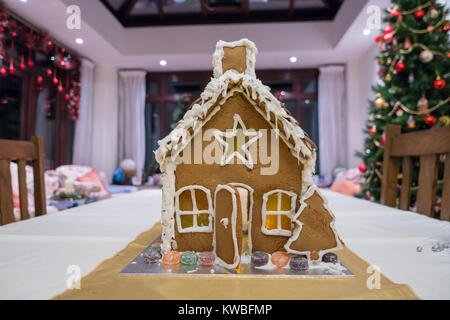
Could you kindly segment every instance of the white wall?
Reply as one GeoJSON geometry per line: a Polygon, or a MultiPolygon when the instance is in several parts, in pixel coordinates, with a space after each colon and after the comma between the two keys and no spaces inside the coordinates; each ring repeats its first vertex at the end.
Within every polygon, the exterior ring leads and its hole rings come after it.
{"type": "Polygon", "coordinates": [[[118,164],[118,73],[118,69],[114,66],[102,64],[97,64],[95,69],[94,84],[93,126],[93,167],[98,171],[103,171],[107,174],[109,181],[111,181],[113,172],[118,164]]]}
{"type": "Polygon", "coordinates": [[[350,60],[347,64],[346,76],[347,86],[347,105],[348,141],[348,167],[356,167],[360,164],[361,160],[354,156],[356,150],[362,150],[364,138],[363,130],[365,122],[368,116],[368,99],[373,99],[375,95],[370,87],[378,81],[377,70],[378,72],[377,62],[375,59],[378,49],[374,43],[360,58],[350,60]]]}

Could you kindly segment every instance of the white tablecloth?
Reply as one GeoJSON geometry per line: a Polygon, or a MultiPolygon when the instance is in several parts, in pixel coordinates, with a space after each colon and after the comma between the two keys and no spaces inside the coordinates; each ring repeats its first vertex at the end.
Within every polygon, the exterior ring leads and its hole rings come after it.
{"type": "MultiPolygon", "coordinates": [[[[0,227],[0,299],[47,299],[65,290],[68,277],[67,268],[71,265],[79,265],[82,277],[93,270],[99,263],[115,254],[160,219],[161,190],[144,190],[139,192],[36,218],[0,227]]],[[[450,249],[438,253],[430,251],[433,240],[450,240],[450,223],[428,218],[418,214],[393,209],[361,200],[348,197],[324,190],[324,194],[328,199],[330,207],[336,216],[336,228],[347,246],[368,262],[378,266],[385,275],[395,282],[409,284],[418,296],[425,299],[450,299],[450,249]],[[417,245],[425,246],[423,252],[416,252],[417,245]]]]}

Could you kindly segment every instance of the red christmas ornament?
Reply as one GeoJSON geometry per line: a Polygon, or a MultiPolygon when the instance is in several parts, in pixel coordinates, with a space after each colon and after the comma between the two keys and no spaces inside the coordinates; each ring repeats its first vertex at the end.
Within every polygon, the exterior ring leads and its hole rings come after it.
{"type": "Polygon", "coordinates": [[[399,61],[398,63],[397,61],[396,68],[395,66],[397,72],[401,72],[406,68],[405,64],[401,61],[399,61]]]}
{"type": "Polygon", "coordinates": [[[67,102],[70,98],[70,95],[68,94],[65,95],[65,99],[67,102]]]}
{"type": "Polygon", "coordinates": [[[15,69],[12,61],[12,59],[10,63],[9,72],[10,74],[14,74],[15,73],[15,69]]]}
{"type": "Polygon", "coordinates": [[[5,77],[7,75],[7,71],[3,66],[0,70],[0,76],[5,77]]]}
{"type": "Polygon", "coordinates": [[[382,145],[385,145],[386,139],[386,138],[387,137],[383,136],[381,141],[382,145]]]}
{"type": "Polygon", "coordinates": [[[358,168],[361,173],[362,173],[366,172],[367,168],[366,164],[365,163],[361,163],[358,168]]]}
{"type": "Polygon", "coordinates": [[[389,25],[385,27],[384,31],[384,35],[391,33],[392,33],[394,29],[393,28],[391,25],[389,25]]]}
{"type": "Polygon", "coordinates": [[[390,16],[393,17],[398,17],[400,14],[400,12],[396,9],[395,8],[390,11],[390,16]]]}
{"type": "Polygon", "coordinates": [[[383,36],[382,38],[382,35],[377,35],[374,39],[375,42],[378,43],[382,40],[383,36]]]}
{"type": "Polygon", "coordinates": [[[63,92],[63,87],[60,83],[58,87],[58,92],[63,92]]]}
{"type": "Polygon", "coordinates": [[[425,124],[430,127],[434,125],[436,122],[436,118],[433,116],[429,115],[427,116],[426,116],[425,120],[425,124]]]}
{"type": "Polygon", "coordinates": [[[34,64],[34,62],[30,59],[28,59],[27,63],[28,67],[32,67],[34,64]]]}
{"type": "Polygon", "coordinates": [[[58,80],[55,76],[52,81],[54,85],[57,85],[59,81],[58,80]]]}
{"type": "Polygon", "coordinates": [[[26,68],[26,66],[24,62],[24,55],[22,51],[21,58],[20,69],[23,70],[27,69],[26,68]]]}
{"type": "Polygon", "coordinates": [[[276,99],[278,99],[278,101],[281,97],[281,93],[282,92],[278,91],[276,93],[276,99]]]}
{"type": "Polygon", "coordinates": [[[48,69],[46,73],[49,78],[52,74],[53,73],[51,69],[48,69]]]}
{"type": "Polygon", "coordinates": [[[419,20],[420,19],[422,19],[425,15],[425,14],[424,10],[419,10],[414,13],[414,17],[419,20]]]}
{"type": "Polygon", "coordinates": [[[392,42],[393,40],[393,33],[389,33],[384,35],[384,40],[388,43],[392,42]]]}
{"type": "Polygon", "coordinates": [[[446,84],[445,80],[441,79],[440,78],[439,76],[434,82],[433,87],[438,90],[444,89],[446,85],[446,84]]]}
{"type": "Polygon", "coordinates": [[[42,84],[43,82],[43,77],[42,76],[38,76],[36,81],[37,81],[38,84],[42,84]]]}
{"type": "Polygon", "coordinates": [[[410,47],[411,47],[411,42],[409,37],[408,36],[405,40],[404,44],[404,48],[407,49],[410,47]]]}

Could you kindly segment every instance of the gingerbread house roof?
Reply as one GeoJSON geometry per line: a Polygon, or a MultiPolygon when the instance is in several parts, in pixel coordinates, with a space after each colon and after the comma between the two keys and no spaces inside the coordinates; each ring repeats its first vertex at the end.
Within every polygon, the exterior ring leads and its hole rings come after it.
{"type": "Polygon", "coordinates": [[[158,142],[160,147],[156,151],[156,159],[164,172],[166,164],[175,162],[179,154],[202,127],[221,107],[231,96],[238,92],[243,94],[255,108],[274,129],[279,129],[279,135],[289,147],[293,156],[297,158],[304,166],[303,170],[308,170],[311,177],[314,169],[316,154],[316,147],[299,125],[297,121],[290,115],[282,103],[271,94],[270,88],[262,84],[255,74],[255,57],[257,53],[257,49],[253,42],[245,39],[233,42],[218,41],[213,58],[214,76],[208,84],[198,100],[193,104],[169,135],[158,142]],[[245,47],[246,53],[246,68],[240,72],[233,69],[222,71],[226,68],[222,64],[224,53],[224,47],[232,48],[239,47],[245,47]]]}

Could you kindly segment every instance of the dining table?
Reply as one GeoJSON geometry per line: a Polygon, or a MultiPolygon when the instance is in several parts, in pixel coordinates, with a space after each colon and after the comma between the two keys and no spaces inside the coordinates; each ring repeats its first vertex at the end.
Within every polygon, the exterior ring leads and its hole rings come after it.
{"type": "MultiPolygon", "coordinates": [[[[10,224],[0,227],[0,299],[49,299],[67,290],[68,282],[76,272],[82,277],[86,276],[105,260],[112,257],[140,235],[160,221],[162,192],[159,188],[147,189],[74,208],[10,224]]],[[[407,284],[420,299],[450,299],[450,249],[440,246],[450,242],[450,223],[429,217],[410,211],[404,211],[336,193],[326,189],[320,189],[336,219],[335,224],[338,234],[348,248],[371,265],[376,266],[387,278],[396,283],[407,284]]]]}

